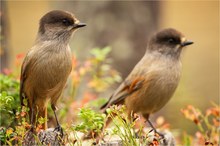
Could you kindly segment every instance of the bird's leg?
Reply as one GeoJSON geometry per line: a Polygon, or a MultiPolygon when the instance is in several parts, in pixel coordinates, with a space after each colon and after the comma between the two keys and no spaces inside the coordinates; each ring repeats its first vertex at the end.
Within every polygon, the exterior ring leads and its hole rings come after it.
{"type": "Polygon", "coordinates": [[[154,132],[159,134],[160,135],[159,133],[153,125],[149,119],[147,119],[147,121],[150,126],[154,131],[154,132]]]}
{"type": "Polygon", "coordinates": [[[51,107],[54,113],[57,125],[54,130],[55,131],[59,131],[61,135],[62,138],[63,136],[63,130],[58,120],[56,113],[56,106],[52,104],[51,107]]]}
{"type": "Polygon", "coordinates": [[[159,132],[158,132],[149,119],[149,114],[143,114],[143,116],[147,121],[147,122],[153,130],[153,131],[163,138],[165,136],[159,132]]]}
{"type": "Polygon", "coordinates": [[[34,112],[34,107],[32,107],[31,112],[31,127],[30,131],[33,132],[34,130],[34,116],[33,118],[34,112]]]}
{"type": "MultiPolygon", "coordinates": [[[[31,116],[30,120],[31,124],[31,128],[30,131],[33,132],[34,132],[35,125],[34,127],[35,123],[34,115],[35,109],[35,101],[33,97],[33,100],[32,105],[30,111],[31,109],[31,115],[29,116],[31,116]]],[[[36,115],[35,114],[35,116],[36,116],[36,115]]]]}
{"type": "Polygon", "coordinates": [[[158,132],[149,119],[148,117],[147,121],[150,126],[154,131],[156,133],[163,138],[164,138],[164,135],[162,133],[158,132]]]}

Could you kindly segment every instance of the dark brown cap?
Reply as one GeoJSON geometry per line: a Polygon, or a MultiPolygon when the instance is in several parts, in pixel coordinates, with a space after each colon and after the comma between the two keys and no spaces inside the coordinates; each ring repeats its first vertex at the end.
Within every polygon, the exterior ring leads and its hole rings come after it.
{"type": "Polygon", "coordinates": [[[71,26],[75,27],[76,28],[82,27],[86,25],[83,23],[79,23],[79,22],[72,13],[60,10],[54,10],[52,11],[51,11],[47,13],[40,19],[40,23],[39,32],[44,33],[45,31],[45,24],[55,24],[66,27],[71,26]],[[75,24],[76,23],[78,24],[75,24]]]}

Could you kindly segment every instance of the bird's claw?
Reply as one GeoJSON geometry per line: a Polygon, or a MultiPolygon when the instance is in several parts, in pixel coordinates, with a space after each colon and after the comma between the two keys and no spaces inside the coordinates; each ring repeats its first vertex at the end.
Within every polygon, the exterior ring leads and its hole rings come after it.
{"type": "Polygon", "coordinates": [[[159,134],[157,135],[163,139],[164,137],[164,135],[156,130],[154,130],[155,134],[159,134]]]}
{"type": "Polygon", "coordinates": [[[35,127],[32,125],[31,126],[30,131],[33,132],[34,132],[35,127]]]}
{"type": "Polygon", "coordinates": [[[60,133],[60,137],[63,137],[64,133],[63,132],[63,128],[59,125],[56,127],[55,127],[54,131],[56,131],[60,133]]]}

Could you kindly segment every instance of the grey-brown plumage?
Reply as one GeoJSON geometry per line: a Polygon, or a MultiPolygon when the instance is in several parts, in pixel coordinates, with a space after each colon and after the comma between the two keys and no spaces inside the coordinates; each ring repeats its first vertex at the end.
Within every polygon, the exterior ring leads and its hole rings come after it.
{"type": "Polygon", "coordinates": [[[169,100],[172,96],[178,85],[180,79],[181,69],[181,54],[183,47],[192,44],[193,42],[186,40],[183,34],[176,30],[171,28],[165,29],[157,33],[149,40],[145,55],[143,57],[134,68],[125,80],[113,94],[107,103],[100,108],[104,110],[112,105],[125,104],[127,108],[128,112],[128,116],[130,117],[132,113],[141,113],[148,121],[149,115],[161,109],[169,100]]]}
{"type": "MultiPolygon", "coordinates": [[[[63,90],[67,80],[72,68],[71,50],[68,44],[71,37],[73,33],[77,28],[85,26],[85,24],[81,23],[76,19],[74,15],[68,12],[58,10],[54,10],[49,12],[43,16],[40,20],[40,24],[38,34],[34,46],[30,49],[25,58],[23,62],[21,72],[20,95],[21,104],[23,105],[23,99],[26,98],[28,99],[28,105],[30,109],[29,115],[32,126],[36,121],[36,114],[38,114],[38,117],[46,117],[47,113],[47,104],[50,100],[53,111],[55,111],[56,104],[63,90]]],[[[45,122],[44,128],[46,128],[46,124],[45,122]]]]}

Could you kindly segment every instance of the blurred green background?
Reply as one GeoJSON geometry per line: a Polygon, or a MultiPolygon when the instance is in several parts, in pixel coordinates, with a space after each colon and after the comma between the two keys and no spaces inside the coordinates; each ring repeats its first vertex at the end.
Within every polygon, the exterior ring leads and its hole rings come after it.
{"type": "MultiPolygon", "coordinates": [[[[167,121],[171,124],[171,128],[176,129],[181,129],[190,132],[194,131],[194,124],[186,120],[181,114],[180,109],[190,104],[203,110],[211,105],[212,101],[218,103],[219,99],[219,20],[219,1],[139,1],[137,2],[127,1],[44,1],[3,1],[1,9],[2,27],[1,32],[3,37],[1,40],[1,69],[8,68],[14,70],[16,55],[22,53],[26,53],[33,43],[38,29],[38,22],[42,15],[51,10],[58,9],[69,11],[74,13],[79,20],[86,23],[88,26],[77,31],[70,43],[73,52],[82,62],[89,54],[89,49],[96,47],[112,46],[111,58],[113,62],[113,66],[120,72],[123,78],[125,78],[142,56],[145,51],[148,37],[153,33],[164,28],[170,27],[175,28],[185,34],[188,39],[192,40],[196,43],[185,49],[182,59],[183,65],[182,77],[178,88],[174,96],[168,104],[160,111],[152,116],[153,119],[160,115],[164,116],[167,121]]],[[[104,93],[105,97],[108,98],[118,85],[115,85],[111,90],[104,93]]]]}

